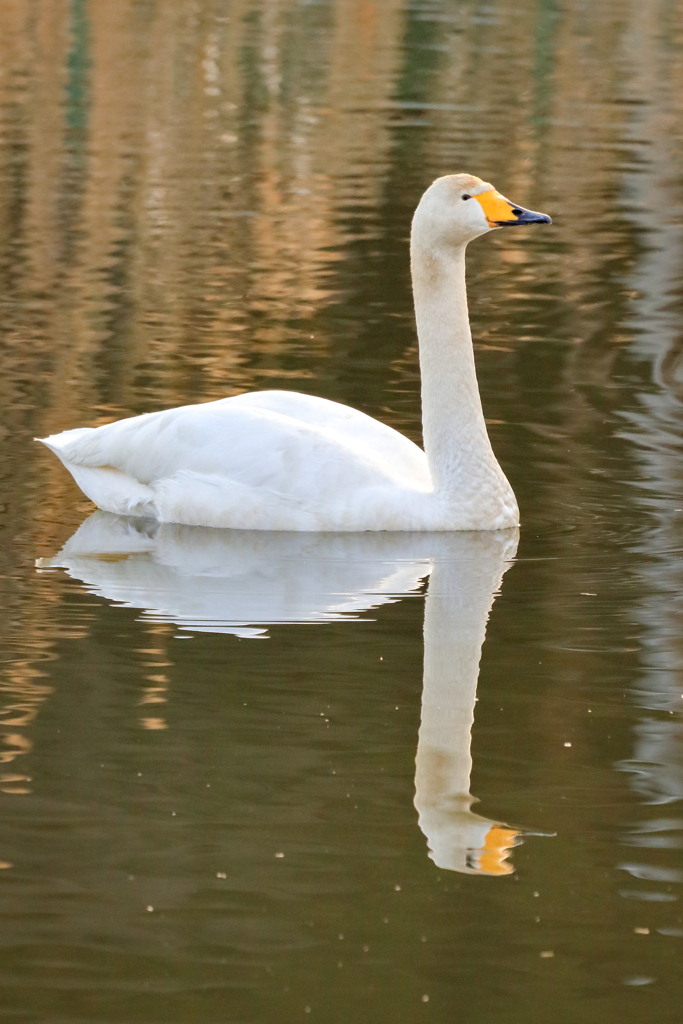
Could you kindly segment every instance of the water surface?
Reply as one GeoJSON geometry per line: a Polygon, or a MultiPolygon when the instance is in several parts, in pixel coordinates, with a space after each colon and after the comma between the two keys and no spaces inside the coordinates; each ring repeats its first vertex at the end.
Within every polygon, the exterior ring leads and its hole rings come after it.
{"type": "Polygon", "coordinates": [[[4,0],[0,41],[0,299],[2,676],[0,683],[0,1018],[45,1024],[214,1020],[234,1024],[399,1021],[678,1022],[681,999],[683,796],[683,405],[683,10],[665,0],[502,0],[486,4],[448,0],[119,0],[4,0]],[[478,373],[493,445],[521,503],[521,537],[308,538],[185,530],[97,517],[61,466],[32,439],[54,431],[257,388],[293,388],[351,404],[420,440],[419,383],[406,247],[412,208],[437,174],[475,172],[520,204],[552,214],[552,228],[499,232],[470,246],[468,274],[478,373]]]}

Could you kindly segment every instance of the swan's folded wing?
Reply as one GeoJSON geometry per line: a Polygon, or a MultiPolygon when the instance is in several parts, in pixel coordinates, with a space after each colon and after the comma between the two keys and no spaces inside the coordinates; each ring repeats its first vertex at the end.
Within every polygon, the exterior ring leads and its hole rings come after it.
{"type": "Polygon", "coordinates": [[[415,484],[420,480],[426,489],[432,486],[424,452],[412,441],[384,423],[347,405],[318,397],[295,392],[265,391],[246,394],[229,400],[242,407],[265,410],[293,419],[314,431],[320,431],[328,439],[372,458],[389,475],[397,479],[404,479],[415,484]]]}
{"type": "Polygon", "coordinates": [[[355,487],[377,482],[378,477],[427,489],[431,485],[424,453],[408,439],[363,413],[324,399],[283,392],[263,392],[134,417],[97,428],[68,431],[44,440],[74,474],[75,467],[116,470],[140,484],[151,486],[185,472],[219,478],[304,499],[307,494],[320,496],[320,490],[355,487]]]}

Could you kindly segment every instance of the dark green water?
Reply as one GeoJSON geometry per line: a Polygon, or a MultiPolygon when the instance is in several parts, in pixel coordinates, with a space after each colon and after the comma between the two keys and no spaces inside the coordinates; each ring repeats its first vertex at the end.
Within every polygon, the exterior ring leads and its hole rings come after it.
{"type": "Polygon", "coordinates": [[[193,0],[3,0],[0,31],[0,596],[3,608],[0,660],[0,1020],[62,1024],[449,1022],[543,1024],[678,1024],[683,993],[683,293],[683,8],[666,0],[501,0],[487,4],[441,0],[193,0]],[[514,538],[227,536],[95,518],[69,539],[94,510],[35,436],[181,403],[272,387],[305,390],[354,405],[420,440],[419,384],[406,244],[413,205],[434,176],[455,170],[483,176],[516,202],[553,215],[551,229],[499,232],[472,245],[467,270],[478,371],[492,443],[518,495],[523,521],[516,555],[514,538]]]}

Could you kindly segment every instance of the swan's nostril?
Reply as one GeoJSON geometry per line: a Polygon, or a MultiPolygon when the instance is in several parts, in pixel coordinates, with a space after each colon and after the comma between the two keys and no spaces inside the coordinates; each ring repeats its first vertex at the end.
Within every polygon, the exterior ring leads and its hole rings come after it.
{"type": "Polygon", "coordinates": [[[518,208],[513,208],[511,212],[517,217],[521,216],[524,211],[522,209],[518,208]]]}

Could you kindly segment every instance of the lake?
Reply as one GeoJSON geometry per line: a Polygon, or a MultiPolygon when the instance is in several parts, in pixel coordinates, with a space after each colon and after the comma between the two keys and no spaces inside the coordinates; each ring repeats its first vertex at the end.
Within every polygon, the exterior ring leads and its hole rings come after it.
{"type": "Polygon", "coordinates": [[[0,37],[0,593],[3,610],[0,657],[0,1020],[56,1024],[468,1022],[475,1024],[678,1024],[683,985],[683,7],[666,0],[190,0],[3,0],[0,37]],[[552,215],[553,227],[495,232],[468,249],[468,288],[478,374],[491,442],[520,502],[521,530],[487,534],[281,534],[188,528],[98,514],[37,436],[176,405],[271,388],[308,392],[355,406],[421,442],[419,375],[408,262],[409,220],[423,190],[441,173],[478,174],[518,204],[552,215]]]}

